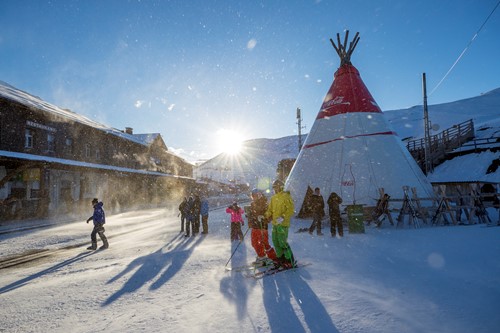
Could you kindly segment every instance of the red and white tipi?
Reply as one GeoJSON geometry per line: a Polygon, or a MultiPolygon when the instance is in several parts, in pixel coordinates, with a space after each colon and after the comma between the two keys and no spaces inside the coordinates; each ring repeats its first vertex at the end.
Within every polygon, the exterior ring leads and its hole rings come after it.
{"type": "Polygon", "coordinates": [[[391,130],[382,112],[363,82],[358,71],[350,62],[351,55],[359,40],[358,32],[346,51],[348,35],[347,31],[343,46],[337,33],[338,46],[330,39],[341,60],[341,65],[334,75],[334,80],[326,96],[319,112],[285,184],[285,189],[291,192],[296,207],[301,208],[308,188],[319,187],[326,201],[331,192],[335,192],[343,198],[343,205],[356,204],[370,206],[375,206],[380,196],[380,187],[394,199],[404,197],[403,185],[415,189],[419,197],[434,197],[432,187],[395,132],[391,130]]]}

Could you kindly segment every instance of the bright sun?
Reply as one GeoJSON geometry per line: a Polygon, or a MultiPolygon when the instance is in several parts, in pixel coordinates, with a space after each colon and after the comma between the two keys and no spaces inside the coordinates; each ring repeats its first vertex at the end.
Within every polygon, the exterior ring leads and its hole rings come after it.
{"type": "Polygon", "coordinates": [[[219,150],[220,150],[227,154],[235,155],[239,153],[242,147],[243,138],[236,132],[232,130],[221,129],[216,132],[219,150]]]}

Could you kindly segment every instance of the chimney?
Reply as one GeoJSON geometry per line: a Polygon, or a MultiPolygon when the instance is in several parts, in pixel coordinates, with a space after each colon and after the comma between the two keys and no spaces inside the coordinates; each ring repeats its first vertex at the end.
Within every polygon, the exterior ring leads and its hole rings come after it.
{"type": "Polygon", "coordinates": [[[125,133],[130,134],[132,135],[133,133],[133,128],[129,127],[126,127],[125,129],[125,133]]]}

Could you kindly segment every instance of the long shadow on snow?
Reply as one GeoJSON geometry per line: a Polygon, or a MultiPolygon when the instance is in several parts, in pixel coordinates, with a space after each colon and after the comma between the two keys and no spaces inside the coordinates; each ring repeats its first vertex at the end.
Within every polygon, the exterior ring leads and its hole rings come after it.
{"type": "Polygon", "coordinates": [[[269,321],[270,328],[273,333],[280,332],[304,332],[308,331],[321,333],[326,332],[333,333],[338,332],[330,316],[323,305],[320,300],[304,279],[305,270],[299,269],[295,271],[283,272],[275,276],[263,277],[264,299],[264,304],[269,321]],[[296,307],[300,307],[307,329],[302,325],[292,303],[295,299],[296,307]]]}
{"type": "Polygon", "coordinates": [[[39,278],[45,275],[56,271],[64,266],[69,265],[86,257],[96,252],[84,251],[86,252],[81,253],[70,259],[66,260],[46,269],[27,277],[0,288],[0,294],[19,288],[23,286],[34,279],[39,278]]]}
{"type": "MultiPolygon", "coordinates": [[[[246,282],[247,278],[243,276],[242,272],[230,272],[231,275],[223,278],[220,283],[220,290],[228,300],[232,301],[236,306],[238,319],[244,318],[247,314],[247,308],[248,290],[246,282]]],[[[247,251],[244,240],[243,242],[231,242],[231,253],[235,254],[231,260],[231,266],[233,267],[247,263],[247,257],[246,255],[247,251]]]]}
{"type": "Polygon", "coordinates": [[[175,237],[167,244],[153,253],[140,257],[134,260],[121,272],[107,282],[107,284],[113,283],[126,274],[139,267],[135,272],[124,284],[121,289],[117,291],[104,302],[102,306],[108,305],[115,301],[125,294],[134,292],[153,279],[163,271],[159,279],[151,285],[150,290],[157,289],[171,278],[179,271],[190,256],[193,250],[204,238],[199,236],[194,242],[192,237],[186,238],[181,234],[175,237]],[[164,250],[169,251],[164,253],[164,250]]]}

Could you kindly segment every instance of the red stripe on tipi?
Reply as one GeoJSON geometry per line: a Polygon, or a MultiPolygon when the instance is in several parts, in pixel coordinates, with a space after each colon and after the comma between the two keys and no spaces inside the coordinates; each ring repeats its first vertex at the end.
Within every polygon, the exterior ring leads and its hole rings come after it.
{"type": "Polygon", "coordinates": [[[345,64],[338,69],[334,76],[334,80],[325,98],[317,117],[319,119],[345,113],[358,112],[381,112],[379,107],[368,90],[363,82],[357,69],[352,64],[345,64]]]}
{"type": "Polygon", "coordinates": [[[392,131],[388,131],[386,132],[382,132],[366,134],[363,134],[351,136],[345,136],[338,138],[322,142],[315,143],[306,145],[303,146],[304,149],[310,148],[321,145],[333,142],[351,138],[362,137],[380,135],[398,135],[394,132],[392,131]]]}

